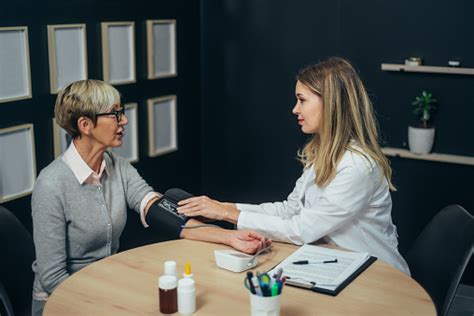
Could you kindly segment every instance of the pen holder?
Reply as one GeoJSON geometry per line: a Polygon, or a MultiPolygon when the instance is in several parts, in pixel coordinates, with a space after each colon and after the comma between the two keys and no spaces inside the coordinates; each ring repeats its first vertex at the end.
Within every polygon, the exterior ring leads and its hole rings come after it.
{"type": "Polygon", "coordinates": [[[281,294],[274,296],[261,296],[253,294],[249,292],[250,300],[250,307],[252,316],[280,316],[280,306],[281,294]]]}

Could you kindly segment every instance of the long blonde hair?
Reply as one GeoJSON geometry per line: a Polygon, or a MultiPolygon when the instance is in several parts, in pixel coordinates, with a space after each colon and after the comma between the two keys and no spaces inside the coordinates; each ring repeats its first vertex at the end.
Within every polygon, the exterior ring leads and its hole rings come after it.
{"type": "Polygon", "coordinates": [[[396,190],[391,181],[392,172],[389,161],[381,151],[378,138],[378,126],[374,114],[373,107],[365,88],[355,69],[347,60],[337,57],[332,57],[317,64],[306,67],[298,73],[296,79],[316,94],[321,97],[323,105],[323,114],[321,119],[320,132],[313,137],[298,154],[300,160],[305,167],[314,166],[316,173],[316,184],[323,187],[330,183],[336,175],[336,167],[347,149],[363,156],[368,159],[367,155],[376,162],[381,169],[392,191],[396,190]],[[350,143],[353,141],[362,150],[358,150],[350,143]]]}

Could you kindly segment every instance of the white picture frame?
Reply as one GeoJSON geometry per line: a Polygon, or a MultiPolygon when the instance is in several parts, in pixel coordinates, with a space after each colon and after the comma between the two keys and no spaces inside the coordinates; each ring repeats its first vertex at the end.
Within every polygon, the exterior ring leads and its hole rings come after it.
{"type": "Polygon", "coordinates": [[[102,46],[102,55],[103,77],[104,81],[113,85],[136,83],[135,47],[135,26],[134,22],[101,22],[102,46]]]}
{"type": "Polygon", "coordinates": [[[52,119],[53,133],[53,143],[54,157],[56,158],[63,154],[66,151],[70,144],[71,138],[64,129],[60,127],[57,123],[55,118],[52,119]]]}
{"type": "Polygon", "coordinates": [[[147,79],[153,79],[172,77],[177,76],[177,63],[176,20],[146,20],[147,38],[147,79]]]}
{"type": "Polygon", "coordinates": [[[26,26],[19,26],[15,27],[0,27],[0,103],[8,102],[17,100],[28,99],[32,97],[31,83],[30,60],[29,52],[28,29],[26,26]]]}
{"type": "Polygon", "coordinates": [[[112,148],[112,151],[118,154],[124,158],[131,163],[139,162],[138,133],[138,103],[128,103],[124,105],[125,109],[125,114],[128,120],[128,123],[125,127],[125,136],[123,139],[123,143],[121,147],[112,148]]]}
{"type": "Polygon", "coordinates": [[[28,195],[32,192],[36,176],[36,160],[33,124],[23,124],[15,126],[0,129],[0,203],[16,199],[28,195]]]}
{"type": "Polygon", "coordinates": [[[177,131],[177,99],[176,95],[169,95],[167,96],[152,98],[147,100],[148,120],[148,157],[155,157],[178,150],[177,131]]]}
{"type": "Polygon", "coordinates": [[[61,89],[74,81],[88,79],[87,56],[86,24],[63,24],[61,25],[47,25],[48,41],[49,73],[50,75],[50,94],[56,94],[61,89]]]}

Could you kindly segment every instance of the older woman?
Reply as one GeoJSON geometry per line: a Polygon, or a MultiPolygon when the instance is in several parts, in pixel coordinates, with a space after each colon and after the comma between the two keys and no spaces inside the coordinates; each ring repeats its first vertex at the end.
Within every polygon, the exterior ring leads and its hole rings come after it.
{"type": "Polygon", "coordinates": [[[256,205],[224,203],[205,197],[196,197],[187,199],[180,202],[179,212],[188,216],[204,216],[210,218],[225,220],[237,224],[238,228],[254,229],[265,234],[273,239],[298,244],[311,243],[321,239],[347,249],[370,253],[409,275],[408,266],[398,251],[397,231],[391,217],[392,202],[389,189],[395,189],[391,182],[391,168],[378,143],[377,126],[370,100],[357,72],[349,62],[341,58],[333,57],[301,70],[297,76],[295,91],[296,102],[293,111],[302,132],[311,136],[310,140],[299,154],[304,170],[286,201],[256,205]]]}
{"type": "MultiPolygon", "coordinates": [[[[55,107],[55,114],[58,124],[72,136],[72,142],[64,154],[42,170],[35,184],[32,199],[32,212],[36,260],[33,264],[34,277],[32,315],[40,315],[47,298],[59,284],[75,272],[93,262],[117,252],[119,245],[119,238],[126,223],[127,206],[140,213],[142,222],[146,226],[145,217],[150,207],[161,195],[153,190],[127,161],[106,149],[110,147],[122,146],[125,128],[128,120],[120,103],[120,96],[117,90],[107,83],[96,80],[84,80],[71,83],[58,94],[55,107]]],[[[250,231],[241,232],[209,227],[205,227],[177,233],[182,237],[226,244],[243,251],[250,253],[267,244],[263,237],[250,231]]],[[[186,224],[200,223],[194,219],[186,224]]]]}

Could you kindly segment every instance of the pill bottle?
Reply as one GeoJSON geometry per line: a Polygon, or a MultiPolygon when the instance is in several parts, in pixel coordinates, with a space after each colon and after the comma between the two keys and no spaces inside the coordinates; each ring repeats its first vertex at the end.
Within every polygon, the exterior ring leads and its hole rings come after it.
{"type": "Polygon", "coordinates": [[[196,296],[195,283],[194,279],[190,278],[183,278],[178,281],[178,290],[177,288],[178,296],[178,312],[183,315],[188,315],[194,313],[196,309],[196,296]]]}
{"type": "Polygon", "coordinates": [[[171,275],[177,277],[177,274],[176,261],[169,260],[164,262],[164,275],[171,275]]]}
{"type": "Polygon", "coordinates": [[[168,275],[164,275],[159,278],[159,298],[160,312],[164,314],[171,314],[177,312],[177,280],[175,276],[168,275]]]}

